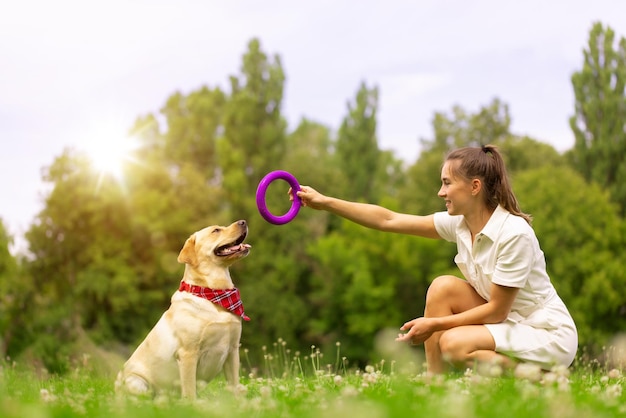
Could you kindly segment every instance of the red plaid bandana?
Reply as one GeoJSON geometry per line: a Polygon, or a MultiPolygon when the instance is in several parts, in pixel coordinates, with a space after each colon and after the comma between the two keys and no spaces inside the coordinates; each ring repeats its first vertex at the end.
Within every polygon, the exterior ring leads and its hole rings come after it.
{"type": "Polygon", "coordinates": [[[191,285],[183,281],[182,280],[178,291],[188,292],[194,295],[210,301],[227,309],[236,315],[247,321],[251,319],[245,314],[239,291],[237,288],[222,290],[216,290],[195,285],[191,285]]]}

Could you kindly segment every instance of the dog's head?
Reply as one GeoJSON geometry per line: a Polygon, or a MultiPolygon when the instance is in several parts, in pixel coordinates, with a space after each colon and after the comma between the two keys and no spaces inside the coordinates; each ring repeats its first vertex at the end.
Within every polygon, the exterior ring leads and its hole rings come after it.
{"type": "Polygon", "coordinates": [[[244,242],[248,232],[247,222],[244,220],[239,220],[228,226],[210,226],[196,232],[189,237],[185,243],[178,257],[178,262],[188,264],[192,266],[198,266],[205,262],[227,267],[249,254],[251,246],[244,242]]]}

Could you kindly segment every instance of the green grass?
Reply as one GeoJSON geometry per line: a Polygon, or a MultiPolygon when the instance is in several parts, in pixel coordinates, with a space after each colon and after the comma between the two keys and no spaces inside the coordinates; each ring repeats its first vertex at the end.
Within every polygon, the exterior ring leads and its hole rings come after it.
{"type": "Polygon", "coordinates": [[[242,353],[242,376],[240,388],[230,390],[222,378],[199,385],[198,400],[194,402],[182,400],[177,392],[158,395],[155,399],[119,396],[114,393],[113,379],[91,371],[88,365],[82,364],[64,377],[40,375],[9,361],[0,363],[0,417],[10,418],[85,417],[162,417],[166,418],[211,417],[231,418],[244,417],[347,417],[352,418],[413,417],[549,417],[611,417],[626,416],[626,379],[620,371],[578,365],[572,370],[557,369],[550,373],[539,374],[536,369],[520,369],[509,375],[496,368],[473,370],[442,376],[428,376],[412,363],[401,364],[395,361],[380,362],[362,369],[346,368],[346,359],[341,357],[339,343],[328,364],[314,346],[309,355],[292,354],[279,342],[271,353],[264,351],[264,364],[258,371],[246,364],[246,352],[242,353]]]}

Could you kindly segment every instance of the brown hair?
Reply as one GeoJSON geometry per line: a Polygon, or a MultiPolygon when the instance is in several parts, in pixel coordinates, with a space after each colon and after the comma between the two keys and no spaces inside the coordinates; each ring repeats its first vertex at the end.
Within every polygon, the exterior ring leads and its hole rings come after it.
{"type": "Polygon", "coordinates": [[[453,174],[458,175],[468,180],[476,178],[480,179],[483,185],[485,200],[486,205],[491,209],[495,209],[499,205],[511,213],[523,218],[530,224],[532,220],[531,216],[522,212],[520,208],[509,181],[504,161],[496,146],[492,145],[484,145],[480,147],[469,147],[461,148],[451,151],[446,158],[447,161],[454,160],[460,161],[457,167],[451,167],[453,174]]]}

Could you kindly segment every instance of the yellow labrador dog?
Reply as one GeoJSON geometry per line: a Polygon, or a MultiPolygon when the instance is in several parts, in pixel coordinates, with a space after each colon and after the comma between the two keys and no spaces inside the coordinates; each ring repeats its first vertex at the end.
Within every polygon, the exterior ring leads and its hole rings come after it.
{"type": "Polygon", "coordinates": [[[223,370],[229,385],[236,386],[239,382],[239,349],[242,326],[242,319],[249,320],[244,312],[238,290],[234,286],[228,267],[249,254],[250,246],[244,242],[248,232],[246,220],[239,220],[228,226],[211,226],[196,232],[187,239],[178,257],[178,261],[185,264],[185,269],[179,290],[171,297],[171,305],[126,363],[118,375],[115,386],[117,391],[124,390],[133,394],[153,393],[173,386],[175,382],[180,381],[182,396],[195,400],[197,380],[209,381],[223,370]]]}

